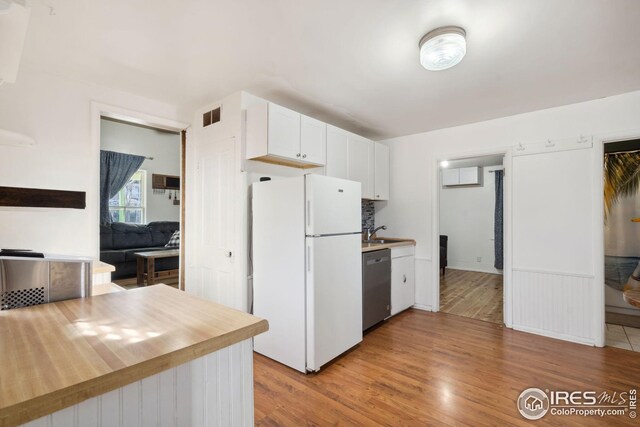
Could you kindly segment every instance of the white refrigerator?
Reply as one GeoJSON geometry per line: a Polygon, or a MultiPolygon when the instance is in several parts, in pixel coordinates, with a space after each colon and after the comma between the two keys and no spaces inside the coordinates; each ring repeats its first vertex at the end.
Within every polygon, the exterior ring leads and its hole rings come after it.
{"type": "Polygon", "coordinates": [[[318,175],[310,175],[255,183],[252,189],[252,253],[253,275],[253,313],[269,321],[269,331],[255,337],[254,346],[255,351],[301,372],[317,371],[325,364],[362,341],[361,193],[361,183],[318,175]]]}

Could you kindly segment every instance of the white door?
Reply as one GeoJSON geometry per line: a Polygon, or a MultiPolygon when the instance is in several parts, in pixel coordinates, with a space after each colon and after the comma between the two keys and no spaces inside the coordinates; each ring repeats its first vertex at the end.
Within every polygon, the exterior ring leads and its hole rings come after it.
{"type": "Polygon", "coordinates": [[[305,176],[306,214],[306,235],[320,235],[354,233],[361,233],[361,220],[360,183],[321,175],[310,174],[305,176]]]}
{"type": "Polygon", "coordinates": [[[234,168],[235,138],[217,141],[203,140],[198,142],[195,153],[197,160],[194,194],[188,196],[189,209],[193,208],[197,212],[186,221],[191,231],[186,234],[187,245],[192,239],[194,243],[189,257],[191,274],[186,282],[187,290],[207,299],[234,307],[238,304],[234,292],[235,287],[234,262],[234,237],[233,233],[236,228],[236,219],[234,213],[235,202],[233,196],[236,176],[234,168]]]}
{"type": "Polygon", "coordinates": [[[390,173],[390,151],[388,146],[379,143],[375,143],[375,175],[374,184],[375,200],[389,200],[390,173]]]}
{"type": "Polygon", "coordinates": [[[269,103],[268,116],[268,153],[274,155],[295,160],[300,160],[301,156],[300,147],[300,114],[292,110],[279,106],[275,104],[269,103]]]}
{"type": "Polygon", "coordinates": [[[361,198],[370,199],[374,198],[373,190],[374,180],[373,172],[374,164],[374,153],[373,142],[364,138],[358,136],[350,133],[348,145],[348,179],[362,183],[362,193],[361,198]]]}
{"type": "Polygon", "coordinates": [[[512,267],[512,294],[513,328],[569,340],[593,344],[604,326],[603,309],[601,303],[602,283],[596,283],[594,266],[598,261],[594,254],[594,203],[593,198],[595,151],[590,145],[585,144],[580,149],[513,156],[512,222],[513,226],[512,267]]]}
{"type": "Polygon", "coordinates": [[[327,125],[323,122],[307,116],[301,115],[301,119],[300,123],[301,129],[301,150],[300,148],[302,162],[315,164],[320,166],[324,166],[326,162],[326,135],[327,125]]]}
{"type": "Polygon", "coordinates": [[[349,179],[348,172],[348,132],[330,125],[327,125],[327,143],[326,174],[328,176],[345,179],[349,179]]]}
{"type": "Polygon", "coordinates": [[[328,362],[362,341],[362,278],[361,243],[359,235],[344,235],[306,239],[307,267],[307,370],[315,371],[328,362]]]}

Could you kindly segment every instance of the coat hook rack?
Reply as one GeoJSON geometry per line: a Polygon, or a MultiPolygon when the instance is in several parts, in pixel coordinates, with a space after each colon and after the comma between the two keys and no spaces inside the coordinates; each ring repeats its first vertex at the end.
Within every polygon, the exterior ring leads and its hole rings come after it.
{"type": "Polygon", "coordinates": [[[517,147],[516,148],[517,151],[524,151],[525,149],[525,148],[522,143],[519,143],[517,147]]]}
{"type": "Polygon", "coordinates": [[[555,142],[554,144],[550,139],[547,139],[547,141],[545,145],[547,147],[553,147],[555,146],[555,142]]]}

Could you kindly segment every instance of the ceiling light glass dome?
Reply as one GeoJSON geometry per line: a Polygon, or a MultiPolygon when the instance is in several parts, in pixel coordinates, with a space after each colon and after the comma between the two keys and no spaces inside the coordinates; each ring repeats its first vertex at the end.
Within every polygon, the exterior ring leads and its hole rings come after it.
{"type": "Polygon", "coordinates": [[[421,39],[419,44],[420,50],[420,62],[422,66],[428,70],[435,71],[445,70],[454,66],[462,60],[466,53],[466,32],[460,27],[449,26],[436,29],[428,33],[421,39]]]}

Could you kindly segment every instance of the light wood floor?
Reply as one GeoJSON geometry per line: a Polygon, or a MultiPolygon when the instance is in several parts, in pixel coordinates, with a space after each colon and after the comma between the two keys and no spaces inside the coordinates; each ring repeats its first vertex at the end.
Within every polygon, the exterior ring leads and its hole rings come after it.
{"type": "MultiPolygon", "coordinates": [[[[254,359],[255,387],[255,425],[281,426],[328,425],[398,426],[457,425],[483,426],[530,425],[517,411],[516,400],[523,390],[530,387],[557,390],[592,390],[627,391],[640,385],[640,364],[637,353],[614,348],[596,348],[547,338],[503,328],[495,324],[443,313],[432,313],[409,310],[391,319],[365,336],[363,343],[316,374],[306,376],[257,354],[254,359]]],[[[639,425],[628,417],[561,417],[548,414],[535,425],[639,425]]]]}
{"type": "Polygon", "coordinates": [[[443,312],[499,324],[503,324],[503,275],[450,269],[447,267],[445,276],[440,275],[440,310],[443,312]]]}
{"type": "MultiPolygon", "coordinates": [[[[135,289],[139,287],[144,287],[144,285],[137,285],[137,277],[132,277],[134,278],[118,279],[112,282],[116,284],[123,287],[128,290],[131,289],[135,289]]],[[[166,284],[173,287],[178,288],[179,284],[179,280],[177,278],[171,279],[166,279],[166,278],[159,281],[158,283],[166,284]]]]}

